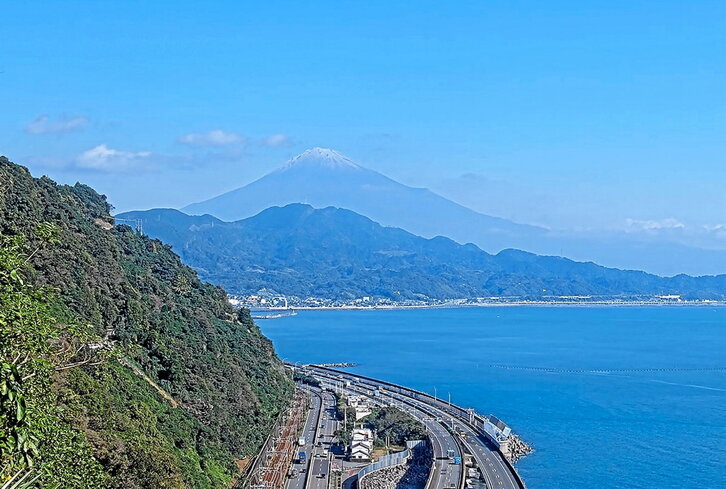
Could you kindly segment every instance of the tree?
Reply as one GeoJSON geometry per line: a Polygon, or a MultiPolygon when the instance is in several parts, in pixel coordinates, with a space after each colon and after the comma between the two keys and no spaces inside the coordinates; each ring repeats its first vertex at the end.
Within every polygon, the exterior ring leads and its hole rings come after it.
{"type": "MultiPolygon", "coordinates": [[[[27,253],[25,241],[21,236],[8,237],[0,236],[0,482],[3,488],[57,487],[61,482],[67,488],[102,487],[105,479],[100,464],[93,458],[83,435],[63,421],[52,389],[54,372],[84,362],[77,355],[91,335],[76,326],[58,321],[59,307],[51,290],[34,286],[25,281],[29,258],[38,250],[27,253]]],[[[48,225],[39,227],[39,236],[47,242],[53,242],[53,227],[48,225]]]]}

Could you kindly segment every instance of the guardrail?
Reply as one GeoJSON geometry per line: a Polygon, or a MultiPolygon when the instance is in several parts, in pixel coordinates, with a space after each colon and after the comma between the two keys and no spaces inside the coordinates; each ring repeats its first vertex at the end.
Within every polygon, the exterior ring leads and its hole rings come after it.
{"type": "Polygon", "coordinates": [[[357,474],[360,489],[362,479],[367,475],[381,469],[401,465],[407,461],[412,454],[414,449],[419,446],[427,442],[424,440],[406,441],[407,448],[400,452],[398,452],[381,457],[378,461],[363,468],[357,474]]]}
{"type": "Polygon", "coordinates": [[[311,366],[310,367],[326,371],[335,374],[355,378],[367,384],[375,386],[382,385],[393,392],[404,395],[409,395],[404,393],[410,393],[410,397],[421,400],[423,398],[434,402],[435,407],[440,410],[458,418],[478,429],[479,429],[498,449],[504,438],[499,439],[496,432],[498,428],[487,417],[474,412],[471,420],[469,410],[453,404],[447,404],[442,400],[428,393],[399,385],[393,383],[364,376],[341,371],[325,367],[311,366]]]}
{"type": "MultiPolygon", "coordinates": [[[[413,398],[419,400],[427,399],[433,401],[435,408],[455,416],[461,421],[471,426],[483,436],[494,444],[498,450],[500,442],[496,437],[486,429],[486,424],[492,424],[487,418],[477,413],[473,415],[473,424],[469,418],[469,410],[453,404],[448,406],[441,400],[427,393],[385,381],[372,378],[357,374],[353,374],[325,367],[315,366],[309,366],[315,369],[326,371],[335,379],[336,376],[341,376],[350,377],[374,386],[382,385],[391,391],[401,395],[408,395],[404,393],[410,393],[413,398]]],[[[506,457],[502,456],[503,461],[511,472],[519,486],[526,489],[526,485],[512,464],[506,457]]]]}

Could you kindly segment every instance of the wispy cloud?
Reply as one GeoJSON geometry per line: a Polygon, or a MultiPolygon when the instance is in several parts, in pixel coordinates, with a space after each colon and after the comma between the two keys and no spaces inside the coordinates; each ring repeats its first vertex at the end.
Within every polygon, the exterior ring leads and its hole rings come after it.
{"type": "Polygon", "coordinates": [[[246,142],[246,138],[238,134],[230,132],[226,132],[220,129],[216,129],[201,133],[190,133],[181,137],[178,141],[183,144],[198,146],[219,146],[235,144],[240,144],[246,142]]]}
{"type": "Polygon", "coordinates": [[[87,118],[80,116],[68,117],[62,116],[53,122],[48,115],[41,115],[25,126],[25,131],[30,134],[38,135],[53,134],[62,134],[72,132],[80,129],[86,126],[89,121],[87,118]]]}
{"type": "Polygon", "coordinates": [[[718,239],[726,240],[726,224],[716,224],[714,225],[704,225],[703,228],[706,232],[718,239]]]}
{"type": "Polygon", "coordinates": [[[120,150],[110,148],[105,144],[101,144],[80,154],[76,160],[76,166],[83,169],[107,172],[112,172],[125,171],[137,168],[148,162],[153,153],[146,151],[141,151],[137,152],[120,150]]]}
{"type": "Polygon", "coordinates": [[[279,134],[274,134],[259,140],[259,145],[267,147],[284,147],[289,146],[293,143],[289,136],[281,133],[277,133],[279,134]]]}
{"type": "Polygon", "coordinates": [[[643,220],[628,218],[626,221],[626,230],[637,231],[655,232],[673,230],[682,230],[686,228],[686,225],[680,221],[674,218],[668,218],[657,220],[643,220]]]}

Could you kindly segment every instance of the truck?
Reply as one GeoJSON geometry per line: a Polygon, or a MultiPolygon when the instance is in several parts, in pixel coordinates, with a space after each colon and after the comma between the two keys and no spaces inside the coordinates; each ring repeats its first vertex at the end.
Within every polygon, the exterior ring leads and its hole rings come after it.
{"type": "Polygon", "coordinates": [[[306,461],[306,453],[303,451],[302,451],[298,453],[298,463],[300,464],[304,464],[306,461]]]}
{"type": "Polygon", "coordinates": [[[304,436],[300,436],[298,440],[298,445],[301,446],[305,446],[306,442],[306,441],[304,436]]]}
{"type": "Polygon", "coordinates": [[[455,455],[455,451],[452,449],[448,449],[447,453],[447,457],[450,459],[453,459],[455,455]]]}
{"type": "Polygon", "coordinates": [[[457,456],[455,458],[454,456],[453,463],[456,465],[460,465],[462,461],[461,458],[462,457],[457,456]]]}

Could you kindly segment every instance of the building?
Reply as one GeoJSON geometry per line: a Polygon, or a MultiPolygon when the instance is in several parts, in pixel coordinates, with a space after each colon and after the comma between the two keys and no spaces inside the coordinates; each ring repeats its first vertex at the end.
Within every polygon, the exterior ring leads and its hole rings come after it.
{"type": "Polygon", "coordinates": [[[350,407],[354,408],[355,412],[355,417],[356,421],[372,413],[372,408],[369,402],[364,397],[360,396],[349,396],[347,402],[350,407]]]}
{"type": "Polygon", "coordinates": [[[349,455],[349,460],[363,462],[372,460],[371,459],[374,438],[373,437],[373,432],[369,429],[361,428],[357,428],[352,431],[352,438],[349,455]]]}

